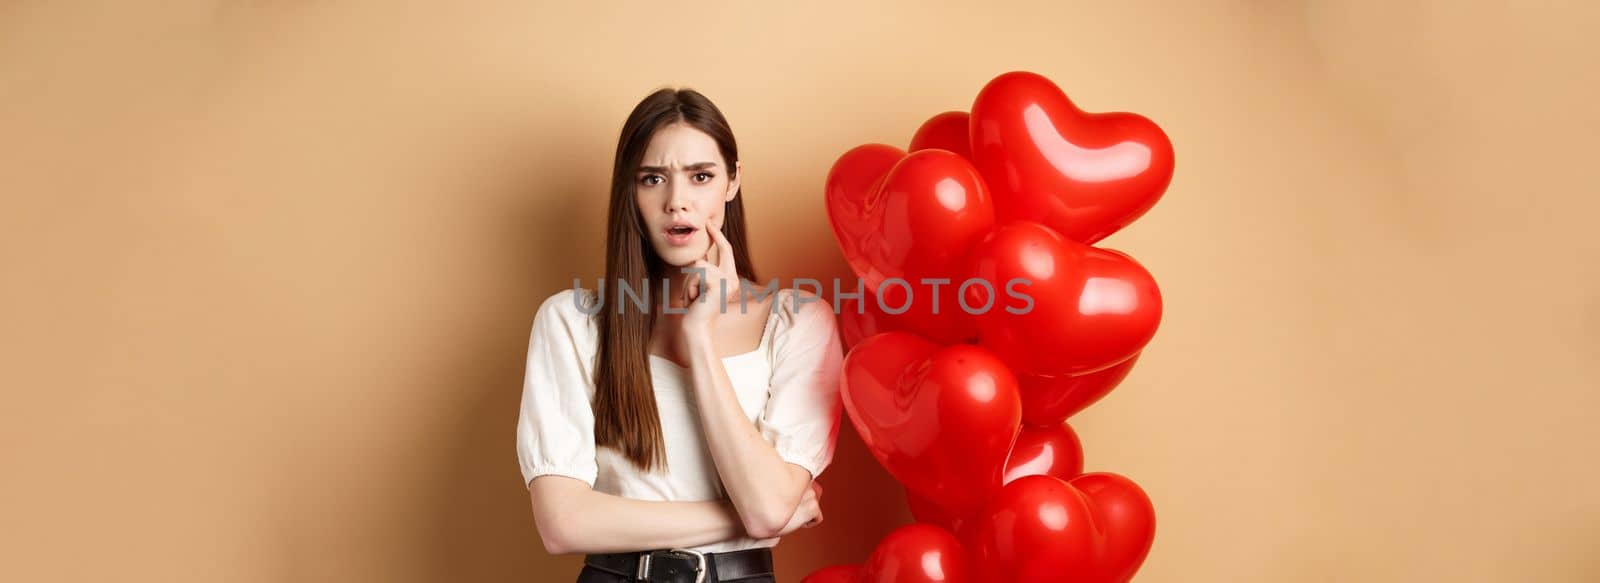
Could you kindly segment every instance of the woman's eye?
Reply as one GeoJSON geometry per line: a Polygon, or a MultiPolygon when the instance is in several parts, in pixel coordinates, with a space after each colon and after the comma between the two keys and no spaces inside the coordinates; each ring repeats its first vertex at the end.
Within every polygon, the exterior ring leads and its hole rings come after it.
{"type": "Polygon", "coordinates": [[[697,182],[706,182],[712,179],[713,175],[709,173],[697,173],[695,176],[697,182]]]}
{"type": "Polygon", "coordinates": [[[654,185],[659,184],[659,180],[662,178],[658,175],[647,175],[640,180],[647,185],[654,185]]]}

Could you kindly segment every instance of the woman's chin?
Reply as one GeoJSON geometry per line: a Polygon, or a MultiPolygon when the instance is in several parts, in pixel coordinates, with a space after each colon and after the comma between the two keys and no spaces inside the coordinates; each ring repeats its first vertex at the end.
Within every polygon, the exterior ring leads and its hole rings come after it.
{"type": "Polygon", "coordinates": [[[673,248],[664,253],[659,254],[663,262],[670,268],[679,268],[692,266],[698,257],[684,248],[673,248]]]}
{"type": "Polygon", "coordinates": [[[698,260],[704,257],[707,247],[700,245],[691,244],[683,246],[663,245],[656,249],[658,257],[669,267],[690,267],[698,260]],[[701,250],[697,254],[693,249],[697,247],[701,250]]]}

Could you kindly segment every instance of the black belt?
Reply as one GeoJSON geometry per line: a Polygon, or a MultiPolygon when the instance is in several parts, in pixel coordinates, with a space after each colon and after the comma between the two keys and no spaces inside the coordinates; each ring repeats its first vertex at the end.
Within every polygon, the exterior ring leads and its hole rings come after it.
{"type": "Polygon", "coordinates": [[[717,553],[703,553],[681,549],[602,554],[590,554],[585,557],[585,564],[606,572],[638,581],[678,583],[706,583],[738,580],[744,578],[773,575],[773,563],[770,547],[717,553]]]}

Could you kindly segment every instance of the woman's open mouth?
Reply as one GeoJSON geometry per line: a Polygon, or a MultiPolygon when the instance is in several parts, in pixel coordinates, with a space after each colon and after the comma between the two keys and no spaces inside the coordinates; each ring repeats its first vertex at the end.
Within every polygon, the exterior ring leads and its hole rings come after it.
{"type": "Polygon", "coordinates": [[[688,245],[692,240],[698,229],[690,225],[674,225],[668,227],[665,231],[667,244],[678,246],[688,245]]]}

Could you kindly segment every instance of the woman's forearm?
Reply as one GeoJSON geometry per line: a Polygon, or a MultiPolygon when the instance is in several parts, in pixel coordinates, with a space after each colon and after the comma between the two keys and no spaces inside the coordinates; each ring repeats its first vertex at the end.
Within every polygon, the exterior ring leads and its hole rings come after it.
{"type": "Polygon", "coordinates": [[[535,478],[531,492],[536,524],[547,551],[553,554],[579,554],[621,552],[690,547],[725,541],[746,535],[743,525],[731,503],[726,500],[683,502],[637,500],[594,491],[587,484],[565,477],[535,478]]]}
{"type": "Polygon", "coordinates": [[[782,459],[746,416],[720,358],[709,341],[691,343],[689,350],[690,367],[703,433],[725,489],[746,531],[756,538],[774,537],[790,518],[801,499],[810,477],[805,470],[782,459]]]}

